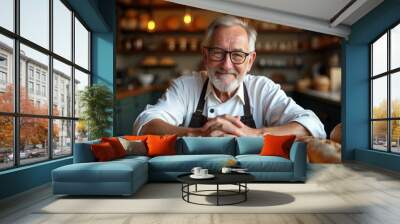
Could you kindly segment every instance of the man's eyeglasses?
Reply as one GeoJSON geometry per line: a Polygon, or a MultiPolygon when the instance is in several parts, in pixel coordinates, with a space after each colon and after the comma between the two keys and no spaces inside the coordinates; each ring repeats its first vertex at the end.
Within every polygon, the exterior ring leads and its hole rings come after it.
{"type": "Polygon", "coordinates": [[[248,53],[240,51],[227,51],[221,48],[215,47],[205,47],[208,51],[209,59],[213,61],[221,62],[221,61],[225,60],[226,55],[228,52],[231,62],[234,64],[243,64],[246,59],[249,54],[250,56],[250,53],[248,53]]]}

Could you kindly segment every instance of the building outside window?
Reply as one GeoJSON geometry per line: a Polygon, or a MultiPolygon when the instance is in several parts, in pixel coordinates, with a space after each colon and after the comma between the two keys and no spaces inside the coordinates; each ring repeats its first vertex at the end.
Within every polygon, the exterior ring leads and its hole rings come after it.
{"type": "MultiPolygon", "coordinates": [[[[19,1],[19,13],[14,13],[15,9],[8,14],[17,22],[16,29],[6,31],[0,30],[0,83],[15,87],[13,69],[20,64],[17,77],[20,81],[20,98],[14,99],[14,87],[7,91],[0,91],[0,99],[5,98],[9,100],[0,100],[0,120],[2,131],[0,135],[0,158],[0,170],[9,169],[29,164],[42,162],[56,158],[72,155],[73,142],[87,140],[86,127],[77,127],[79,115],[70,108],[65,110],[65,106],[79,102],[79,92],[84,86],[88,86],[90,82],[82,83],[81,79],[90,80],[90,33],[86,25],[76,16],[74,11],[62,0],[38,0],[34,1],[19,1]],[[63,107],[56,105],[59,94],[63,94],[63,107]],[[53,78],[53,89],[47,94],[50,78],[53,78]],[[80,85],[73,93],[71,88],[65,88],[65,85],[80,85]],[[15,55],[19,56],[20,62],[11,61],[15,55]],[[58,85],[59,79],[64,80],[63,89],[58,85]],[[20,108],[20,112],[14,112],[14,105],[20,108]],[[31,132],[42,133],[37,135],[32,138],[31,132]],[[50,97],[53,97],[54,105],[50,105],[50,97]],[[79,73],[78,78],[73,79],[75,73],[79,73]],[[18,132],[14,134],[14,124],[18,132]],[[52,41],[53,49],[49,48],[52,41]],[[19,44],[17,49],[13,44],[19,44]],[[58,61],[55,56],[63,60],[58,61]],[[7,111],[3,108],[12,108],[7,111]],[[52,23],[52,29],[48,28],[52,23]],[[74,61],[71,55],[75,55],[74,61]]],[[[6,1],[1,4],[11,4],[10,8],[14,7],[13,1],[6,1]]]]}
{"type": "Polygon", "coordinates": [[[370,117],[371,131],[371,149],[376,150],[394,153],[400,153],[400,93],[399,89],[400,83],[400,24],[397,24],[380,36],[370,44],[371,66],[370,82],[371,90],[371,113],[370,117]]]}

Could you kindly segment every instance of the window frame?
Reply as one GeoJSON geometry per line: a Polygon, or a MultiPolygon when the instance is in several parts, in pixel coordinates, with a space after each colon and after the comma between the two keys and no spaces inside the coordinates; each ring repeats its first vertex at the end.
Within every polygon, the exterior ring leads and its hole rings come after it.
{"type": "Polygon", "coordinates": [[[391,92],[392,88],[391,83],[392,76],[399,72],[400,72],[400,67],[391,69],[391,32],[393,28],[400,25],[400,21],[397,21],[388,28],[374,39],[368,44],[369,50],[369,99],[369,149],[375,151],[384,152],[398,155],[400,152],[392,152],[392,128],[391,121],[400,121],[400,117],[392,117],[392,105],[391,92]],[[386,104],[387,116],[384,118],[373,118],[373,92],[374,88],[373,85],[373,81],[377,79],[382,77],[386,77],[387,95],[387,106],[386,104]],[[378,40],[385,35],[387,33],[387,53],[386,51],[387,58],[387,66],[385,72],[373,75],[373,44],[378,40]],[[386,151],[381,150],[374,148],[373,123],[375,121],[387,121],[386,128],[387,128],[386,133],[387,136],[386,141],[386,151]]]}
{"type": "MultiPolygon", "coordinates": [[[[20,0],[13,0],[14,19],[14,30],[12,31],[0,26],[0,34],[13,40],[12,65],[12,69],[14,81],[14,108],[13,112],[4,112],[0,111],[0,116],[11,116],[13,120],[13,149],[14,157],[13,166],[0,168],[0,172],[21,167],[45,162],[50,160],[63,158],[73,156],[75,139],[75,130],[76,122],[80,118],[75,116],[75,108],[71,107],[71,115],[60,116],[53,115],[53,58],[71,67],[71,90],[72,94],[71,105],[74,105],[76,96],[74,85],[75,79],[75,69],[76,69],[88,75],[89,79],[88,85],[91,86],[93,78],[91,64],[92,66],[91,55],[92,45],[91,41],[92,35],[92,31],[80,16],[72,8],[65,0],[59,0],[71,13],[70,24],[71,22],[71,59],[64,58],[53,51],[53,25],[54,21],[53,14],[53,0],[48,0],[49,8],[49,45],[48,49],[27,39],[20,35],[20,0]],[[20,108],[20,68],[21,61],[20,50],[20,44],[22,44],[48,56],[48,66],[47,83],[45,89],[45,93],[48,97],[48,111],[46,115],[21,113],[20,108]],[[48,155],[38,162],[34,162],[21,164],[20,153],[20,118],[46,118],[48,123],[47,149],[48,155]],[[71,121],[71,153],[67,155],[57,156],[52,155],[54,151],[53,142],[53,123],[58,120],[67,121],[71,121]],[[88,32],[88,70],[75,63],[75,18],[81,23],[88,32]]],[[[39,82],[42,85],[41,75],[43,71],[39,73],[39,80],[36,80],[36,69],[33,70],[33,79],[30,79],[29,69],[30,65],[27,63],[26,81],[33,81],[34,85],[39,82]]],[[[41,93],[37,96],[43,97],[41,93]]]]}

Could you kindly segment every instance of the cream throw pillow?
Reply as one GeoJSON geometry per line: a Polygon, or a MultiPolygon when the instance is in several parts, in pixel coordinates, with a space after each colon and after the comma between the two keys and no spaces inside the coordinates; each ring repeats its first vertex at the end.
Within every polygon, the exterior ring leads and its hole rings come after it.
{"type": "Polygon", "coordinates": [[[145,145],[143,141],[139,140],[130,141],[123,138],[118,137],[119,140],[125,150],[128,156],[129,155],[139,155],[146,156],[147,154],[147,150],[145,145]]]}

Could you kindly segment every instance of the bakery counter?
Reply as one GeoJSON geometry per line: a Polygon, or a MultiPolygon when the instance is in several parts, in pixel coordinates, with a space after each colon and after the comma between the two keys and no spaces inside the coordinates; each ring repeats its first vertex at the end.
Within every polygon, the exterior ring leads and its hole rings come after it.
{"type": "Polygon", "coordinates": [[[324,92],[315,90],[307,89],[309,90],[304,90],[302,91],[296,90],[296,94],[304,95],[308,97],[315,98],[315,100],[322,100],[327,102],[328,103],[335,104],[340,106],[341,102],[341,93],[339,92],[324,92]]]}
{"type": "Polygon", "coordinates": [[[300,91],[296,90],[293,94],[293,99],[301,106],[306,109],[312,110],[319,118],[324,125],[328,138],[329,134],[335,126],[337,124],[341,122],[341,106],[340,93],[323,92],[314,90],[310,90],[300,91]]]}
{"type": "Polygon", "coordinates": [[[116,98],[119,100],[126,98],[126,97],[143,95],[144,94],[154,92],[163,92],[168,88],[169,84],[154,84],[156,85],[151,85],[138,87],[131,89],[121,88],[117,89],[117,93],[116,98]]]}

